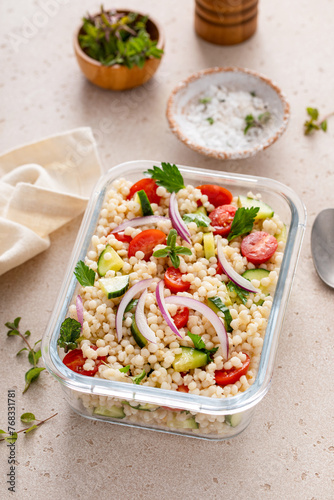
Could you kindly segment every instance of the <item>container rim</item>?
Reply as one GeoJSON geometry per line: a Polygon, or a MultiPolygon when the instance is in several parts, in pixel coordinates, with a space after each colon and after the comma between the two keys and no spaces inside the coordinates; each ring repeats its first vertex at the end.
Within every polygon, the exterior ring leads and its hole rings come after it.
{"type": "Polygon", "coordinates": [[[113,397],[165,406],[214,415],[229,414],[246,411],[256,405],[262,399],[269,389],[279,337],[299,256],[306,223],[306,209],[299,197],[291,188],[273,179],[243,174],[217,171],[177,165],[183,175],[192,176],[194,183],[201,177],[211,177],[215,183],[223,183],[232,189],[238,185],[253,191],[262,190],[273,193],[284,201],[291,214],[291,218],[287,241],[272,307],[266,330],[258,372],[254,383],[243,393],[232,397],[219,399],[182,393],[175,391],[83,376],[72,371],[63,364],[58,353],[57,342],[61,323],[65,318],[77,285],[73,271],[77,261],[85,257],[97,221],[107,188],[112,181],[131,173],[140,173],[161,161],[137,160],[122,163],[109,169],[98,181],[93,191],[84,216],[81,225],[58,297],[42,340],[42,356],[47,369],[65,388],[83,393],[113,397]]]}

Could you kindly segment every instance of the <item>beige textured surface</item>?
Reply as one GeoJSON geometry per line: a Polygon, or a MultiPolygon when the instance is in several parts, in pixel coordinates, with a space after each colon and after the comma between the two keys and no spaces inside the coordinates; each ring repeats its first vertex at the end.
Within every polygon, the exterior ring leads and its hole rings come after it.
{"type": "MultiPolygon", "coordinates": [[[[193,32],[193,1],[187,0],[141,1],[140,8],[153,14],[166,26],[166,55],[154,80],[144,87],[118,95],[93,87],[80,75],[72,51],[72,34],[81,16],[88,8],[94,11],[95,3],[90,1],[48,0],[1,2],[0,20],[2,33],[0,91],[0,146],[2,150],[60,131],[83,125],[91,125],[95,133],[105,168],[127,160],[142,158],[173,161],[195,166],[269,176],[292,186],[306,203],[309,215],[308,228],[280,342],[271,390],[258,408],[251,425],[243,434],[229,442],[213,443],[88,421],[75,415],[66,405],[60,387],[49,374],[42,373],[40,380],[26,395],[21,395],[26,359],[14,357],[21,344],[16,337],[7,339],[2,326],[0,420],[2,429],[6,424],[7,389],[16,388],[18,417],[25,409],[42,418],[57,410],[60,415],[28,437],[21,436],[17,443],[17,498],[24,500],[93,498],[134,499],[206,498],[283,499],[329,500],[334,497],[333,467],[334,455],[333,356],[334,293],[318,280],[312,264],[309,241],[311,225],[317,212],[333,205],[334,121],[330,122],[328,132],[305,138],[302,131],[306,105],[317,105],[324,113],[333,109],[334,45],[332,26],[334,3],[328,0],[262,1],[258,32],[249,42],[229,49],[213,46],[198,39],[193,32]],[[269,149],[254,159],[225,163],[202,157],[189,150],[170,133],[164,114],[167,97],[175,84],[192,72],[209,66],[234,64],[258,70],[275,80],[286,91],[292,107],[292,119],[285,136],[269,149]],[[42,20],[42,3],[54,6],[53,13],[42,20]],[[13,51],[14,35],[21,36],[26,35],[17,52],[13,51]],[[27,31],[28,22],[44,26],[27,31]]],[[[34,341],[41,337],[54,304],[80,223],[79,219],[54,233],[50,250],[1,277],[1,323],[22,315],[22,326],[31,329],[34,341]]],[[[0,498],[11,498],[6,491],[7,450],[2,442],[1,451],[0,498]]],[[[125,5],[133,7],[139,2],[128,0],[125,5]]]]}

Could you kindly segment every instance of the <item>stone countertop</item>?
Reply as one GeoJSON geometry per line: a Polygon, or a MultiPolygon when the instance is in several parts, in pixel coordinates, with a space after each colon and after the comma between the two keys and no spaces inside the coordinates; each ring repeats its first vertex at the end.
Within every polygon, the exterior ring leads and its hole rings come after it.
{"type": "MultiPolygon", "coordinates": [[[[105,169],[130,159],[155,159],[208,168],[271,177],[292,187],[305,202],[308,212],[308,224],[300,260],[280,340],[271,390],[259,405],[249,429],[229,442],[208,442],[86,420],[72,412],[65,401],[59,384],[46,371],[26,395],[21,394],[27,361],[14,355],[21,346],[19,338],[6,338],[4,326],[2,332],[0,428],[7,426],[7,390],[16,388],[17,422],[22,411],[33,411],[39,419],[58,411],[58,416],[30,435],[20,436],[16,446],[17,471],[16,498],[37,500],[48,498],[56,500],[96,497],[122,499],[219,498],[328,500],[333,498],[334,408],[332,385],[334,308],[332,291],[320,282],[313,267],[310,249],[310,229],[317,212],[333,205],[334,120],[329,122],[328,133],[319,132],[310,138],[303,135],[306,106],[316,106],[324,113],[333,111],[334,45],[331,20],[334,15],[334,3],[327,0],[292,2],[288,0],[260,2],[259,28],[255,36],[244,44],[232,47],[213,46],[196,37],[193,27],[193,0],[165,1],[142,0],[140,10],[153,14],[164,25],[166,34],[166,54],[154,79],[144,87],[123,93],[113,93],[96,88],[86,81],[78,69],[72,50],[72,35],[83,14],[98,8],[93,2],[61,0],[18,1],[0,5],[1,41],[0,112],[0,147],[2,151],[48,135],[83,125],[92,126],[105,169]],[[244,66],[261,72],[275,80],[288,96],[292,112],[288,130],[276,144],[253,159],[223,162],[200,156],[180,143],[169,130],[165,116],[166,100],[173,87],[191,72],[217,65],[244,66]],[[48,15],[43,15],[42,4],[49,4],[48,15]]],[[[0,324],[22,315],[22,327],[31,330],[33,340],[41,339],[54,305],[81,220],[80,217],[52,235],[50,249],[0,278],[1,301],[0,324]]],[[[0,498],[11,498],[5,482],[9,469],[7,447],[2,442],[0,489],[0,498]]],[[[127,0],[126,6],[135,9],[139,2],[127,0]]]]}

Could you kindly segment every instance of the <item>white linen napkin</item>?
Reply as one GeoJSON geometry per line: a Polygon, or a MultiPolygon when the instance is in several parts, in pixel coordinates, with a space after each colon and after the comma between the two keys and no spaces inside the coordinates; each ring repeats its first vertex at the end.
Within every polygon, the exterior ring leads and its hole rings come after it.
{"type": "Polygon", "coordinates": [[[48,248],[50,244],[49,234],[68,222],[84,211],[91,192],[102,171],[95,141],[91,128],[83,127],[49,137],[40,141],[23,146],[0,155],[0,275],[21,264],[48,248]]]}

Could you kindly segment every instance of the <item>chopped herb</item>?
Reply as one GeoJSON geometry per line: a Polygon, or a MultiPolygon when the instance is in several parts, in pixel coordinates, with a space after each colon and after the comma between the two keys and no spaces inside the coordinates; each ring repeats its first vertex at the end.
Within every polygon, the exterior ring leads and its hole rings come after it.
{"type": "Polygon", "coordinates": [[[304,133],[305,135],[309,135],[311,133],[315,130],[323,130],[325,133],[327,130],[327,126],[328,126],[327,122],[328,118],[334,115],[334,112],[333,112],[329,114],[325,117],[321,119],[319,119],[319,112],[317,108],[315,108],[307,107],[306,109],[308,116],[309,114],[310,119],[305,121],[304,124],[304,133]]]}
{"type": "Polygon", "coordinates": [[[75,275],[79,283],[83,286],[93,286],[95,282],[95,272],[86,265],[83,261],[79,261],[76,266],[74,271],[74,275],[75,275]]]}
{"type": "Polygon", "coordinates": [[[229,332],[233,331],[232,330],[231,324],[232,318],[229,308],[223,303],[220,297],[216,296],[208,298],[208,300],[209,306],[213,305],[214,308],[224,314],[224,319],[226,330],[229,332]]]}
{"type": "Polygon", "coordinates": [[[252,231],[255,218],[259,210],[259,207],[252,207],[248,208],[242,207],[236,210],[228,237],[229,243],[233,239],[244,234],[246,234],[252,231]]]}
{"type": "Polygon", "coordinates": [[[199,103],[203,104],[207,104],[211,102],[212,98],[210,97],[206,97],[199,99],[199,103]]]}
{"type": "Polygon", "coordinates": [[[87,15],[83,20],[83,26],[79,36],[79,44],[88,56],[98,61],[105,66],[112,66],[116,64],[123,65],[130,69],[134,66],[143,67],[147,59],[152,58],[160,59],[164,51],[158,48],[156,39],[152,41],[147,29],[148,16],[143,16],[133,12],[127,14],[113,10],[105,10],[101,6],[101,11],[98,15],[94,16],[87,15]]]}
{"type": "Polygon", "coordinates": [[[198,227],[207,227],[211,224],[211,219],[206,215],[202,213],[188,213],[183,216],[183,219],[186,223],[195,222],[198,227]]]}
{"type": "Polygon", "coordinates": [[[249,129],[252,128],[263,128],[264,125],[268,122],[271,117],[271,112],[267,111],[263,113],[259,115],[258,115],[257,119],[251,114],[250,114],[245,117],[245,121],[246,125],[244,129],[244,134],[246,135],[249,129]]]}
{"type": "Polygon", "coordinates": [[[173,228],[169,233],[167,240],[167,244],[164,248],[157,250],[152,255],[157,258],[163,258],[169,256],[173,266],[177,269],[180,265],[180,260],[178,255],[185,255],[192,256],[192,251],[187,247],[180,246],[176,246],[177,231],[173,228]]]}
{"type": "Polygon", "coordinates": [[[141,381],[145,378],[146,374],[146,371],[144,370],[143,369],[142,373],[137,376],[131,377],[134,384],[135,384],[139,385],[141,381]]]}
{"type": "Polygon", "coordinates": [[[208,124],[212,125],[214,124],[214,119],[211,117],[209,117],[205,119],[210,123],[208,124]]]}
{"type": "Polygon", "coordinates": [[[193,342],[195,349],[199,350],[206,353],[209,357],[213,356],[217,351],[218,347],[208,350],[203,340],[200,335],[194,334],[188,331],[187,334],[193,342]]]}
{"type": "Polygon", "coordinates": [[[177,192],[185,187],[184,181],[182,176],[179,170],[175,164],[166,163],[162,162],[161,167],[153,166],[153,169],[149,169],[143,173],[148,175],[152,178],[156,180],[157,185],[160,186],[165,187],[168,192],[177,192]]]}
{"type": "Polygon", "coordinates": [[[60,335],[58,339],[57,343],[59,347],[64,348],[65,354],[70,350],[75,349],[78,345],[78,340],[80,336],[81,330],[81,324],[76,320],[72,318],[66,318],[63,322],[60,328],[60,335]]]}
{"type": "Polygon", "coordinates": [[[123,373],[127,373],[130,369],[130,365],[126,365],[126,366],[119,369],[120,372],[123,373]]]}
{"type": "Polygon", "coordinates": [[[247,303],[249,292],[245,290],[241,289],[241,288],[231,281],[230,280],[227,284],[227,287],[229,291],[233,293],[234,291],[237,295],[237,297],[241,300],[244,305],[247,303]]]}

